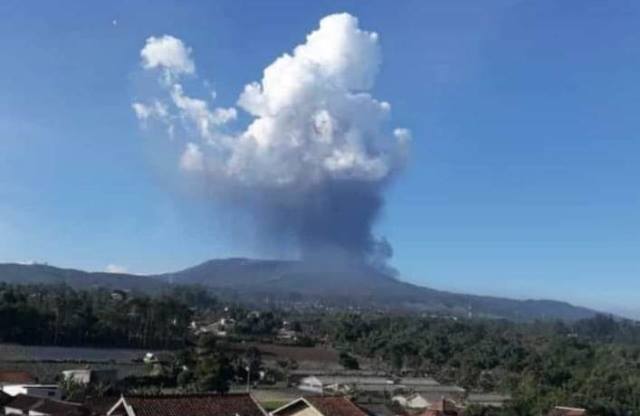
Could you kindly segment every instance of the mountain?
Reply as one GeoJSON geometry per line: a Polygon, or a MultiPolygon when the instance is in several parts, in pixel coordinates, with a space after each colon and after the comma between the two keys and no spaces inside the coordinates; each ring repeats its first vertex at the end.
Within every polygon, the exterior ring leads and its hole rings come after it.
{"type": "Polygon", "coordinates": [[[466,316],[470,313],[479,316],[517,320],[552,319],[575,320],[593,317],[598,312],[564,302],[549,300],[517,300],[488,296],[482,296],[454,293],[427,288],[398,280],[390,274],[371,267],[361,265],[341,266],[322,264],[310,264],[298,261],[236,259],[211,260],[196,266],[174,273],[163,274],[155,277],[169,283],[178,284],[196,284],[220,290],[230,290],[239,294],[254,294],[276,296],[280,298],[291,298],[292,294],[303,299],[330,299],[344,303],[382,307],[386,309],[408,309],[425,312],[444,313],[466,316]]]}
{"type": "Polygon", "coordinates": [[[231,294],[240,299],[252,300],[268,298],[283,301],[312,302],[319,300],[342,306],[363,306],[389,310],[410,310],[429,313],[442,313],[463,316],[470,314],[477,316],[518,320],[550,319],[576,320],[595,316],[595,311],[563,302],[547,300],[517,300],[495,297],[461,294],[436,290],[404,282],[383,271],[364,265],[337,266],[330,264],[313,264],[297,261],[259,260],[237,258],[212,260],[178,272],[149,276],[142,276],[126,274],[92,273],[70,269],[62,269],[46,265],[0,264],[0,282],[19,283],[65,283],[73,287],[83,289],[94,287],[116,288],[156,294],[168,290],[172,284],[197,285],[204,286],[224,295],[231,294]]]}

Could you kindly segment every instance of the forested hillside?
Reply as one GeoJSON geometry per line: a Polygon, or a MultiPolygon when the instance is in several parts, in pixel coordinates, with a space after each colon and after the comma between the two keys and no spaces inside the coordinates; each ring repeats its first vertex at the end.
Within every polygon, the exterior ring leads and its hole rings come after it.
{"type": "Polygon", "coordinates": [[[640,325],[629,321],[617,321],[610,317],[600,316],[569,325],[558,322],[540,322],[529,324],[516,324],[503,321],[436,319],[417,319],[405,317],[365,317],[349,314],[332,323],[334,342],[339,348],[361,356],[382,360],[396,370],[430,374],[442,382],[456,383],[472,391],[499,391],[512,394],[514,398],[513,405],[504,414],[539,415],[559,403],[591,409],[593,415],[627,415],[630,408],[636,414],[640,413],[640,325]]]}

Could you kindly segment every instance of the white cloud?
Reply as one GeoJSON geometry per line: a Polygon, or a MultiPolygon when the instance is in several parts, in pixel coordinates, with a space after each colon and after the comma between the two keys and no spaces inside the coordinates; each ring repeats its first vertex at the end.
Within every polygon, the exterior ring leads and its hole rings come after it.
{"type": "Polygon", "coordinates": [[[197,144],[193,143],[187,143],[184,151],[180,159],[180,167],[186,171],[204,171],[204,157],[202,152],[197,144]]]}
{"type": "Polygon", "coordinates": [[[189,142],[180,158],[180,165],[184,170],[205,172],[216,177],[216,182],[232,185],[303,188],[318,186],[327,181],[352,180],[376,183],[384,181],[403,165],[411,135],[409,130],[400,128],[393,130],[387,127],[391,111],[389,103],[376,100],[370,93],[380,66],[381,56],[378,34],[359,29],[358,19],[347,13],[327,16],[321,20],[318,28],[306,37],[306,41],[277,59],[265,69],[261,81],[247,84],[236,103],[253,117],[244,131],[228,134],[226,125],[238,117],[235,108],[211,108],[206,100],[188,96],[178,79],[181,75],[195,72],[195,65],[190,57],[191,51],[179,39],[169,36],[149,38],[141,53],[145,69],[161,68],[169,72],[160,81],[172,105],[166,116],[157,108],[134,103],[134,110],[140,119],[165,118],[180,119],[189,142]]]}
{"type": "Polygon", "coordinates": [[[171,97],[174,104],[180,111],[182,117],[194,125],[201,136],[208,139],[212,138],[216,127],[232,121],[237,117],[237,111],[233,108],[217,108],[210,110],[207,102],[203,100],[190,97],[185,95],[181,84],[174,84],[171,90],[171,97]]]}
{"type": "Polygon", "coordinates": [[[119,274],[128,273],[128,271],[126,267],[121,266],[114,264],[110,264],[106,266],[105,271],[105,272],[110,273],[119,274]]]}
{"type": "Polygon", "coordinates": [[[182,74],[193,74],[195,71],[195,65],[191,57],[191,49],[185,46],[181,40],[169,35],[165,35],[160,37],[149,37],[140,53],[142,60],[142,64],[145,69],[152,69],[157,68],[163,70],[165,81],[169,82],[182,74]]]}
{"type": "Polygon", "coordinates": [[[146,121],[150,118],[165,119],[168,117],[168,110],[165,104],[164,104],[158,100],[154,100],[151,104],[146,104],[138,102],[133,102],[132,107],[138,119],[142,121],[146,121]]]}
{"type": "Polygon", "coordinates": [[[390,115],[390,104],[375,100],[368,91],[373,85],[381,60],[377,34],[361,30],[356,17],[346,14],[334,14],[321,19],[319,28],[307,36],[306,43],[297,46],[291,54],[284,54],[265,69],[262,80],[246,86],[237,103],[256,118],[241,136],[228,165],[228,174],[250,182],[270,182],[274,185],[309,186],[328,180],[344,180],[381,181],[398,168],[401,161],[397,159],[399,142],[396,137],[385,132],[384,126],[390,115]]]}

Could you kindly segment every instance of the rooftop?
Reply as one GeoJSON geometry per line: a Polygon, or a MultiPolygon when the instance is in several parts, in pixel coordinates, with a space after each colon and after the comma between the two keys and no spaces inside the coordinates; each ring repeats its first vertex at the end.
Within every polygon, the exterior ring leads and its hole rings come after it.
{"type": "Polygon", "coordinates": [[[30,396],[22,394],[20,394],[4,405],[8,407],[28,412],[29,411],[34,411],[45,414],[59,416],[83,416],[88,414],[88,410],[79,404],[70,402],[30,396]]]}
{"type": "Polygon", "coordinates": [[[390,385],[394,382],[388,378],[384,377],[348,376],[331,376],[319,375],[317,376],[309,376],[315,378],[319,380],[323,385],[342,384],[369,384],[386,385],[390,385]]]}
{"type": "Polygon", "coordinates": [[[408,386],[427,386],[429,385],[434,386],[439,384],[435,379],[427,377],[404,377],[399,380],[397,384],[400,384],[408,386]]]}
{"type": "Polygon", "coordinates": [[[35,383],[36,379],[30,373],[23,371],[0,371],[0,385],[5,384],[28,384],[35,383]]]}
{"type": "Polygon", "coordinates": [[[248,394],[177,394],[175,395],[127,395],[123,399],[133,410],[136,416],[265,416],[266,414],[257,402],[248,394]]]}
{"type": "Polygon", "coordinates": [[[306,399],[309,403],[324,415],[329,416],[366,416],[365,412],[350,400],[344,397],[307,397],[306,399]]]}
{"type": "Polygon", "coordinates": [[[580,408],[561,406],[557,406],[549,412],[549,416],[582,416],[586,415],[586,409],[580,408]]]}
{"type": "Polygon", "coordinates": [[[503,394],[495,393],[469,393],[466,400],[470,403],[493,402],[502,402],[511,400],[511,396],[503,394]]]}
{"type": "Polygon", "coordinates": [[[325,416],[368,416],[366,412],[346,397],[335,397],[326,396],[322,397],[305,397],[297,399],[271,413],[275,416],[287,416],[298,413],[306,408],[311,407],[316,410],[321,414],[325,416]]]}

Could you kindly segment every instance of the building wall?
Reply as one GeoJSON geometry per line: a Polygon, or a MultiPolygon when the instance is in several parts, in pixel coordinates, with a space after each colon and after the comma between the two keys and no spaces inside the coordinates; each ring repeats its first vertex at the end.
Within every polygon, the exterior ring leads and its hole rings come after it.
{"type": "Polygon", "coordinates": [[[309,407],[306,407],[297,412],[291,414],[288,416],[332,416],[330,415],[323,415],[317,411],[313,408],[309,407]]]}
{"type": "Polygon", "coordinates": [[[313,376],[301,378],[298,388],[303,391],[311,392],[316,393],[323,393],[323,386],[319,379],[313,376]]]}
{"type": "Polygon", "coordinates": [[[67,370],[62,372],[65,380],[70,380],[76,383],[85,384],[89,384],[91,380],[91,370],[81,369],[83,370],[67,370]]]}

